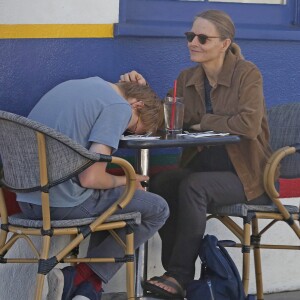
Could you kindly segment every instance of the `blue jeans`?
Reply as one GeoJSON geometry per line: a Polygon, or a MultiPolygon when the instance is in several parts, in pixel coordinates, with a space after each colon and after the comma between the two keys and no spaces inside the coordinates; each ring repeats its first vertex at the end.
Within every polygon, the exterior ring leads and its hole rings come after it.
{"type": "MultiPolygon", "coordinates": [[[[137,211],[141,213],[141,225],[134,225],[134,231],[135,249],[144,243],[150,238],[162,227],[169,215],[168,205],[164,199],[158,195],[137,189],[131,201],[124,209],[116,212],[120,214],[137,211]]],[[[124,188],[120,187],[107,190],[96,190],[92,196],[80,205],[73,207],[51,207],[50,211],[52,219],[60,220],[65,219],[73,219],[90,217],[94,217],[99,215],[112,205],[121,194],[124,188]]],[[[91,234],[88,250],[87,257],[96,257],[100,255],[102,257],[122,257],[124,253],[122,248],[109,233],[97,232],[91,234]]],[[[121,267],[123,263],[92,263],[88,265],[106,284],[121,267]]],[[[42,218],[41,206],[23,202],[19,202],[21,210],[29,218],[38,219],[42,218]]],[[[125,239],[125,230],[121,228],[118,233],[124,241],[125,239]]]]}

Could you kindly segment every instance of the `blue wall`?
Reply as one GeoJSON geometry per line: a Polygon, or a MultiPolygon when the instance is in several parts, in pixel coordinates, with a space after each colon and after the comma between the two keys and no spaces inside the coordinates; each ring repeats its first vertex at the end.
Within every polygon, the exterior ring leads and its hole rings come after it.
{"type": "MultiPolygon", "coordinates": [[[[31,109],[43,94],[60,82],[74,78],[82,78],[96,75],[113,82],[117,81],[120,74],[132,69],[136,69],[145,75],[151,85],[162,98],[178,74],[182,69],[191,65],[185,39],[181,38],[134,38],[118,37],[114,39],[20,39],[0,40],[0,109],[17,113],[23,115],[27,115],[31,109]]],[[[274,41],[238,40],[237,43],[241,46],[244,56],[256,64],[260,69],[264,77],[265,95],[268,107],[278,103],[300,101],[300,42],[274,41]]]]}

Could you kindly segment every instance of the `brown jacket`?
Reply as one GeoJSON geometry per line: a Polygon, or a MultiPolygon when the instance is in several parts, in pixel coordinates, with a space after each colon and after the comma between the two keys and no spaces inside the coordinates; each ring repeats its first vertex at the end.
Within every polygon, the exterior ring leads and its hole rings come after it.
{"type": "MultiPolygon", "coordinates": [[[[177,91],[178,95],[183,96],[185,104],[184,128],[188,128],[192,125],[201,123],[201,130],[211,130],[236,134],[241,137],[241,142],[237,144],[232,144],[226,145],[227,152],[237,173],[243,184],[245,193],[248,200],[254,199],[259,196],[264,192],[263,183],[263,171],[271,152],[269,144],[269,130],[267,122],[265,105],[263,93],[263,85],[261,73],[255,65],[250,62],[240,59],[230,52],[226,56],[221,72],[218,78],[217,84],[211,91],[211,99],[214,114],[205,114],[204,70],[201,65],[184,70],[179,76],[177,82],[177,91]]],[[[196,152],[196,148],[184,150],[181,165],[186,165],[196,152]]]]}

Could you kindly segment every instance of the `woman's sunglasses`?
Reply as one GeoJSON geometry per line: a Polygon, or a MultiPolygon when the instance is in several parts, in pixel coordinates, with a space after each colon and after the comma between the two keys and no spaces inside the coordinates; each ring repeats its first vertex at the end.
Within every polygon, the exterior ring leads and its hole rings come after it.
{"type": "Polygon", "coordinates": [[[204,34],[196,34],[193,32],[185,32],[185,35],[188,41],[188,42],[192,42],[196,36],[197,36],[199,43],[203,45],[207,42],[207,39],[214,38],[219,38],[221,37],[213,36],[208,36],[204,34]]]}

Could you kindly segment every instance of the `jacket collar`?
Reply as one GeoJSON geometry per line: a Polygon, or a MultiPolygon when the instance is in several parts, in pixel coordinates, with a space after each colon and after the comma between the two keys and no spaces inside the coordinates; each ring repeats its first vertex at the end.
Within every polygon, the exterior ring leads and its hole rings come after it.
{"type": "MultiPolygon", "coordinates": [[[[217,84],[223,85],[229,87],[230,87],[232,78],[238,59],[230,50],[226,55],[224,61],[222,69],[218,77],[218,81],[217,84]]],[[[200,87],[204,85],[204,77],[205,75],[204,70],[201,64],[199,64],[199,66],[195,68],[195,70],[192,74],[190,78],[187,80],[186,87],[194,85],[200,87]]]]}

